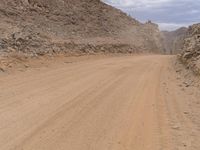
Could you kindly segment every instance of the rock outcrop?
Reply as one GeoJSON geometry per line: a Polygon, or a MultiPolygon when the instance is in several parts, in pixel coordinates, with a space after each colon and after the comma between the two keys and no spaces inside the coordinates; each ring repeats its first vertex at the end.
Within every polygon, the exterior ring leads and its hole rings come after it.
{"type": "Polygon", "coordinates": [[[195,24],[191,26],[190,26],[187,33],[187,38],[185,38],[183,48],[183,50],[180,56],[180,60],[187,65],[187,67],[193,70],[196,74],[200,75],[200,24],[195,24]]]}
{"type": "Polygon", "coordinates": [[[143,24],[125,14],[119,10],[112,7],[98,0],[0,0],[0,16],[1,20],[0,27],[0,55],[6,55],[14,52],[21,53],[27,56],[35,56],[49,54],[51,55],[55,53],[65,53],[69,54],[74,53],[81,53],[116,52],[132,53],[133,52],[162,52],[162,45],[160,45],[160,33],[157,26],[150,22],[143,24]]]}

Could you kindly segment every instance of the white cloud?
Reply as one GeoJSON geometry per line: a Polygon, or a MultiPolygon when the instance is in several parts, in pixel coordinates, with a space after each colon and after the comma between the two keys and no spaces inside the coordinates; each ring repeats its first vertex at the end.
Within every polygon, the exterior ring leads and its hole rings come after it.
{"type": "Polygon", "coordinates": [[[198,23],[199,22],[191,22],[189,23],[158,23],[160,30],[163,30],[161,31],[166,30],[172,31],[182,27],[189,27],[190,25],[198,23]]]}
{"type": "Polygon", "coordinates": [[[144,22],[147,20],[151,20],[159,24],[161,29],[164,30],[173,30],[183,26],[187,26],[195,22],[200,22],[200,0],[101,0],[109,4],[122,10],[137,19],[144,22]]]}
{"type": "Polygon", "coordinates": [[[181,27],[187,27],[190,25],[188,24],[183,24],[169,23],[158,23],[160,30],[166,30],[166,29],[170,31],[175,30],[181,27]]]}
{"type": "Polygon", "coordinates": [[[164,5],[164,4],[169,2],[172,1],[174,0],[104,0],[104,1],[109,3],[117,7],[122,7],[120,8],[127,7],[136,7],[134,8],[143,7],[143,8],[150,7],[159,7],[157,6],[164,5]]]}
{"type": "Polygon", "coordinates": [[[196,9],[190,11],[187,13],[193,14],[197,14],[197,16],[199,12],[200,14],[200,10],[194,10],[196,9]]]}

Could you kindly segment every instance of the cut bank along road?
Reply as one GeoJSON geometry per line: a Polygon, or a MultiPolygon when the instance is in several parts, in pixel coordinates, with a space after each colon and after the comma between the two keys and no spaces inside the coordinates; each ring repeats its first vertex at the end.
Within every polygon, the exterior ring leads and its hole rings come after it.
{"type": "Polygon", "coordinates": [[[84,61],[62,65],[52,68],[50,67],[39,71],[33,69],[25,72],[1,77],[0,81],[0,150],[99,150],[157,150],[170,149],[174,146],[170,140],[172,136],[170,132],[168,113],[165,104],[165,100],[161,82],[163,76],[166,72],[167,68],[170,63],[171,56],[161,56],[135,56],[115,57],[84,61]]]}

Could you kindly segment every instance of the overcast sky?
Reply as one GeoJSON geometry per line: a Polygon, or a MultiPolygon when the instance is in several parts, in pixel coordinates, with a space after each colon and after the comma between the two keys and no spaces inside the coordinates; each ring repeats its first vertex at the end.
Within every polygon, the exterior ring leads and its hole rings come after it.
{"type": "Polygon", "coordinates": [[[151,20],[159,24],[161,30],[173,30],[183,26],[187,26],[194,23],[200,22],[200,0],[104,0],[105,2],[118,8],[121,9],[135,18],[143,22],[149,20],[151,20]]]}

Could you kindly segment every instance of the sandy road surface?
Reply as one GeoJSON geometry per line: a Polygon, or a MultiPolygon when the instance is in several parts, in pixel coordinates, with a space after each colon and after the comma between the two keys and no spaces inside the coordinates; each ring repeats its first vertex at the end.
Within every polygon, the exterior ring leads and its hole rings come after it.
{"type": "MultiPolygon", "coordinates": [[[[115,57],[64,64],[58,64],[51,67],[39,70],[34,69],[24,72],[0,77],[0,149],[3,150],[164,150],[175,149],[178,141],[173,139],[180,128],[175,122],[171,122],[172,118],[176,112],[178,103],[172,103],[169,93],[166,89],[174,86],[168,82],[166,75],[169,71],[170,61],[173,56],[135,56],[115,57]]],[[[184,148],[192,145],[179,143],[179,148],[184,148]]],[[[177,113],[177,116],[182,122],[185,117],[177,113]]],[[[190,131],[183,133],[186,138],[190,131]]],[[[191,140],[196,139],[193,137],[187,137],[191,140]]],[[[171,97],[176,97],[173,92],[171,97]]]]}

